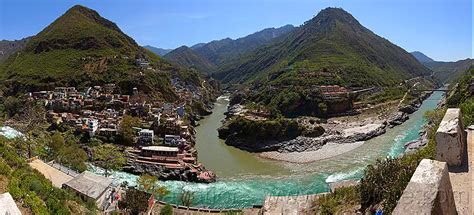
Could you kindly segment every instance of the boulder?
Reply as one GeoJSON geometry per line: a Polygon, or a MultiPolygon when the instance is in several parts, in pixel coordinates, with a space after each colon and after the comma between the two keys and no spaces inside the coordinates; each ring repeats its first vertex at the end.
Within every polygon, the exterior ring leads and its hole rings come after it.
{"type": "Polygon", "coordinates": [[[446,111],[446,113],[441,122],[435,136],[436,144],[436,160],[447,162],[448,166],[458,166],[462,164],[463,158],[464,153],[466,149],[466,135],[462,123],[461,118],[462,120],[461,112],[459,108],[451,108],[446,111]]]}
{"type": "Polygon", "coordinates": [[[417,107],[411,104],[409,105],[404,106],[400,108],[399,107],[399,111],[409,114],[414,113],[417,109],[417,107]]]}

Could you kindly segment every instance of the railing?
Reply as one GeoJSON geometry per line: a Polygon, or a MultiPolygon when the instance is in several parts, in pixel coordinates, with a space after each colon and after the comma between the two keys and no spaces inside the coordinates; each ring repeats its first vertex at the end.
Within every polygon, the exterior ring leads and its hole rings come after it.
{"type": "Polygon", "coordinates": [[[73,177],[75,177],[80,174],[76,171],[62,165],[58,163],[57,163],[53,160],[54,161],[47,162],[43,161],[43,162],[56,169],[64,173],[73,177]]]}

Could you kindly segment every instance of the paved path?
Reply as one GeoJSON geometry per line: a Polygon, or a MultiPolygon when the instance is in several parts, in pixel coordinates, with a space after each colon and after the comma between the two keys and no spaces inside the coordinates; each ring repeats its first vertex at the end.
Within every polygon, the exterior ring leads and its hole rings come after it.
{"type": "Polygon", "coordinates": [[[474,176],[473,172],[474,166],[474,130],[468,130],[467,141],[467,151],[465,154],[465,158],[462,166],[455,168],[450,168],[450,179],[454,195],[456,207],[458,214],[462,215],[466,214],[473,214],[474,195],[474,185],[473,187],[474,180],[474,176]]]}
{"type": "Polygon", "coordinates": [[[74,178],[73,177],[62,172],[54,168],[49,165],[38,159],[35,159],[28,164],[33,168],[37,170],[41,173],[49,180],[50,180],[55,187],[61,188],[63,183],[64,184],[74,178]]]}

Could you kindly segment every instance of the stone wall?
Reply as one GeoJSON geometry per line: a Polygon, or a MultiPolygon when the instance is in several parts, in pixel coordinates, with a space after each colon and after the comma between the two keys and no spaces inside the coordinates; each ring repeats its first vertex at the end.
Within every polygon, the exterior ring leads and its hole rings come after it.
{"type": "Polygon", "coordinates": [[[449,176],[448,168],[446,163],[427,159],[423,159],[418,166],[409,183],[405,189],[397,205],[392,214],[397,215],[434,214],[445,215],[457,214],[452,188],[449,176]]]}
{"type": "Polygon", "coordinates": [[[461,112],[459,108],[451,108],[447,110],[447,111],[443,119],[440,124],[435,136],[436,142],[436,160],[442,161],[446,162],[449,166],[457,166],[461,165],[464,154],[466,150],[466,134],[463,127],[461,119],[462,119],[461,112]]]}

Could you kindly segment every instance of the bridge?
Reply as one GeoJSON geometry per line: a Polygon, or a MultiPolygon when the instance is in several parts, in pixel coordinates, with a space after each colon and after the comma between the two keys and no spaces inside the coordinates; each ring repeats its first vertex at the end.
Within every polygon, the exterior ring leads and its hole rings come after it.
{"type": "Polygon", "coordinates": [[[443,92],[447,92],[450,90],[446,89],[411,89],[411,91],[425,92],[429,92],[434,91],[432,92],[436,91],[443,92]]]}

